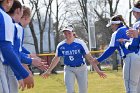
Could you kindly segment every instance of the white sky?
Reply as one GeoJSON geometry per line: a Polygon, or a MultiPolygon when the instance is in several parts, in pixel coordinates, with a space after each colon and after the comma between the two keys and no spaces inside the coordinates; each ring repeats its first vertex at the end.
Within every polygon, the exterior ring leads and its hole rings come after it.
{"type": "MultiPolygon", "coordinates": [[[[124,20],[128,22],[129,12],[129,0],[120,0],[118,7],[118,14],[124,15],[122,16],[126,19],[124,20]]],[[[52,8],[55,14],[56,8],[53,7],[56,5],[56,1],[55,3],[56,0],[54,0],[52,4],[53,8],[52,8]]],[[[29,0],[24,0],[26,6],[27,3],[28,5],[29,0]]],[[[61,2],[61,0],[59,0],[57,1],[61,2]]],[[[18,0],[21,1],[23,0],[18,0]]]]}

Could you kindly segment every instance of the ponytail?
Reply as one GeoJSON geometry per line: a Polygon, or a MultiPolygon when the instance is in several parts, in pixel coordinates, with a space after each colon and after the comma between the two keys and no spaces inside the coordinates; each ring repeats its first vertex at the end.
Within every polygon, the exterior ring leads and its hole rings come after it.
{"type": "Polygon", "coordinates": [[[118,15],[118,17],[120,18],[120,22],[121,20],[125,26],[129,28],[123,18],[122,15],[118,15]]]}
{"type": "Polygon", "coordinates": [[[122,24],[129,28],[126,24],[122,16],[123,15],[116,15],[114,16],[113,16],[111,20],[114,21],[121,21],[123,22],[119,24],[122,24]]]}

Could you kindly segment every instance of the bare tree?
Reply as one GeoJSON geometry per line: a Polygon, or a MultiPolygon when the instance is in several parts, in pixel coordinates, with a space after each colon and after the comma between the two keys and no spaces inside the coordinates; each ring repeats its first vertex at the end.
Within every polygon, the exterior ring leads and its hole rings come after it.
{"type": "Polygon", "coordinates": [[[48,41],[49,53],[51,53],[51,39],[50,41],[51,37],[50,39],[51,26],[52,28],[51,24],[51,20],[52,10],[52,6],[50,6],[49,13],[49,23],[48,36],[48,41]]]}
{"type": "MultiPolygon", "coordinates": [[[[29,0],[29,3],[32,8],[33,12],[32,10],[33,14],[32,12],[33,15],[31,19],[30,25],[29,23],[30,28],[33,38],[35,47],[36,53],[43,53],[43,41],[44,37],[43,39],[44,32],[46,29],[46,24],[48,20],[46,19],[48,19],[48,15],[49,7],[50,7],[53,0],[49,0],[48,2],[45,0],[29,0]],[[40,39],[38,40],[40,40],[40,44],[39,45],[40,45],[40,49],[39,50],[38,41],[35,31],[36,30],[33,23],[34,19],[37,19],[39,30],[40,39]],[[44,17],[43,17],[41,12],[43,7],[44,9],[45,7],[43,14],[45,14],[44,17]]],[[[23,0],[22,2],[24,2],[23,0]]]]}
{"type": "Polygon", "coordinates": [[[114,0],[107,0],[109,5],[110,13],[110,17],[114,15],[116,13],[118,5],[120,0],[115,0],[115,3],[114,2],[114,0]],[[115,4],[115,6],[114,8],[113,5],[114,4],[115,4]]]}
{"type": "Polygon", "coordinates": [[[57,12],[53,13],[55,17],[54,29],[55,31],[55,46],[57,46],[57,45],[60,41],[61,40],[60,33],[60,29],[61,31],[64,24],[64,20],[65,22],[66,18],[67,11],[65,11],[61,13],[59,12],[63,9],[61,8],[65,8],[64,7],[66,0],[62,0],[60,3],[59,0],[56,0],[56,11],[57,12]]]}
{"type": "Polygon", "coordinates": [[[87,13],[87,0],[78,0],[79,3],[81,8],[82,14],[82,18],[81,19],[86,30],[88,33],[88,22],[87,18],[88,20],[87,13]]]}
{"type": "MultiPolygon", "coordinates": [[[[35,13],[34,11],[32,18],[31,16],[31,20],[29,24],[29,25],[31,32],[34,42],[34,44],[30,44],[35,46],[35,48],[36,53],[39,53],[38,43],[38,39],[37,39],[36,35],[33,24],[33,20],[35,13]]],[[[34,6],[31,6],[31,10],[33,10],[34,6]]],[[[24,0],[22,0],[22,3],[25,4],[24,0]]],[[[33,2],[30,0],[30,4],[31,3],[33,2]]]]}

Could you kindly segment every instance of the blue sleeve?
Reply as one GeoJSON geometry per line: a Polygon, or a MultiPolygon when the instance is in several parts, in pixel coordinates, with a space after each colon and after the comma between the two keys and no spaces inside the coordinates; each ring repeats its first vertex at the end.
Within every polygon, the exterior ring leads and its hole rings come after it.
{"type": "Polygon", "coordinates": [[[30,54],[30,53],[26,48],[22,47],[22,52],[26,54],[30,54]]]}
{"type": "Polygon", "coordinates": [[[29,74],[24,68],[21,64],[19,59],[15,52],[14,51],[13,47],[12,46],[11,42],[5,41],[0,41],[0,47],[2,54],[4,58],[4,60],[6,60],[11,68],[15,69],[19,74],[21,76],[22,76],[23,79],[27,77],[29,74]]]}
{"type": "Polygon", "coordinates": [[[22,52],[20,52],[20,56],[21,60],[22,63],[31,65],[32,63],[32,59],[28,57],[28,55],[22,52]]]}
{"type": "Polygon", "coordinates": [[[56,54],[58,57],[63,56],[62,49],[59,49],[61,48],[57,46],[56,53],[56,54]]]}
{"type": "Polygon", "coordinates": [[[98,62],[101,62],[107,58],[112,55],[117,48],[115,47],[110,47],[108,48],[107,48],[103,54],[99,57],[97,58],[98,62]]]}
{"type": "Polygon", "coordinates": [[[130,42],[126,42],[125,45],[126,48],[131,51],[138,52],[139,50],[139,41],[140,43],[139,38],[132,38],[134,39],[130,42]]]}
{"type": "Polygon", "coordinates": [[[14,73],[14,75],[15,75],[17,80],[19,80],[23,79],[15,69],[11,68],[14,73]]]}

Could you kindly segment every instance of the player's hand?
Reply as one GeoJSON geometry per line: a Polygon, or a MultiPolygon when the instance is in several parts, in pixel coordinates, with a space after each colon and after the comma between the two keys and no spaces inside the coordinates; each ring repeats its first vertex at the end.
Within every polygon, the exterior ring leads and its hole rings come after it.
{"type": "Polygon", "coordinates": [[[49,66],[44,63],[44,65],[36,67],[39,69],[43,71],[46,71],[47,70],[49,66]]]}
{"type": "Polygon", "coordinates": [[[30,59],[31,58],[34,58],[39,57],[35,54],[29,54],[30,59]]]}
{"type": "Polygon", "coordinates": [[[38,57],[37,58],[33,58],[32,61],[32,65],[33,65],[43,71],[46,71],[48,69],[48,65],[46,65],[47,62],[42,59],[38,57]]]}
{"type": "Polygon", "coordinates": [[[129,37],[134,38],[138,38],[138,33],[139,35],[138,31],[133,29],[129,29],[129,31],[128,29],[126,33],[129,37]]]}
{"type": "Polygon", "coordinates": [[[24,82],[25,87],[27,87],[27,89],[33,88],[34,86],[34,81],[33,76],[30,75],[23,80],[24,82]]]}
{"type": "Polygon", "coordinates": [[[49,71],[45,71],[47,72],[44,72],[41,76],[46,79],[47,78],[50,76],[51,72],[49,71]]]}
{"type": "Polygon", "coordinates": [[[103,71],[99,71],[97,72],[101,78],[106,78],[107,76],[103,71]]]}
{"type": "Polygon", "coordinates": [[[33,66],[38,67],[44,65],[44,62],[41,62],[41,58],[33,58],[32,61],[32,65],[35,65],[33,66]]]}
{"type": "Polygon", "coordinates": [[[24,91],[25,87],[24,82],[23,80],[18,80],[19,85],[19,89],[21,89],[21,91],[24,91]]]}

